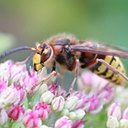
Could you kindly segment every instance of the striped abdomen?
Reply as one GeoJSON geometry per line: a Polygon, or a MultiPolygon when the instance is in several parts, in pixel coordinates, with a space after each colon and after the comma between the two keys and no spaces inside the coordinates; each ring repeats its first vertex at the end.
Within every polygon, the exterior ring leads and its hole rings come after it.
{"type": "MultiPolygon", "coordinates": [[[[91,63],[95,63],[96,61],[96,58],[101,59],[102,59],[110,65],[116,69],[124,74],[125,74],[125,70],[123,65],[119,57],[112,56],[98,55],[94,54],[90,55],[93,57],[87,62],[89,63],[85,63],[85,60],[83,65],[83,57],[87,56],[86,57],[85,59],[88,59],[87,55],[84,55],[87,53],[82,53],[80,59],[81,63],[82,61],[81,67],[82,68],[83,68],[87,67],[91,65],[91,63]]],[[[93,66],[89,69],[98,75],[114,83],[119,85],[124,83],[125,81],[125,80],[120,74],[116,74],[112,71],[106,66],[100,62],[97,63],[96,63],[97,64],[93,66]]]]}
{"type": "MultiPolygon", "coordinates": [[[[93,67],[92,71],[100,76],[113,82],[116,84],[123,84],[125,80],[121,75],[117,74],[116,74],[103,64],[99,62],[93,67]]],[[[120,59],[118,58],[120,57],[110,56],[104,56],[104,61],[106,62],[113,67],[124,74],[125,74],[125,70],[123,65],[120,59]]]]}

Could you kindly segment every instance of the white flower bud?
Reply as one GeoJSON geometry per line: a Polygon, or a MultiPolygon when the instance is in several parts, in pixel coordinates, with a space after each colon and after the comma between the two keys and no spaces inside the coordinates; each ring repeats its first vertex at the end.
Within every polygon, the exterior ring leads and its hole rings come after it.
{"type": "Polygon", "coordinates": [[[43,125],[38,128],[51,128],[53,127],[49,127],[45,125],[43,125]]]}
{"type": "Polygon", "coordinates": [[[110,116],[117,117],[118,121],[121,117],[121,108],[119,104],[118,103],[114,103],[109,107],[108,112],[108,116],[110,116]]]}
{"type": "Polygon", "coordinates": [[[0,111],[0,125],[2,125],[8,121],[8,116],[5,110],[3,109],[1,110],[0,111]]]}
{"type": "Polygon", "coordinates": [[[128,120],[126,119],[121,119],[119,123],[120,123],[120,128],[128,128],[128,120]]]}
{"type": "Polygon", "coordinates": [[[58,111],[62,111],[63,107],[64,107],[65,101],[63,97],[61,96],[57,97],[55,97],[52,102],[52,109],[58,111]]]}
{"type": "Polygon", "coordinates": [[[64,116],[60,118],[55,122],[55,127],[53,128],[72,128],[72,123],[71,119],[70,121],[68,117],[64,116]]]}
{"type": "Polygon", "coordinates": [[[47,91],[43,93],[40,99],[40,101],[42,101],[48,104],[50,104],[52,101],[54,97],[54,94],[49,91],[47,91]]]}
{"type": "Polygon", "coordinates": [[[75,111],[76,115],[77,115],[77,119],[82,119],[85,115],[85,111],[83,109],[79,109],[75,111]]]}
{"type": "Polygon", "coordinates": [[[118,128],[119,127],[119,123],[117,119],[117,117],[109,116],[107,122],[107,124],[106,124],[108,128],[118,128]]]}
{"type": "Polygon", "coordinates": [[[77,117],[76,113],[75,112],[71,112],[69,113],[69,117],[71,120],[75,120],[77,117]]]}
{"type": "Polygon", "coordinates": [[[84,110],[80,109],[77,110],[69,113],[69,118],[74,120],[78,120],[82,119],[85,115],[85,114],[84,110]]]}
{"type": "Polygon", "coordinates": [[[42,94],[47,91],[48,91],[48,87],[47,84],[44,83],[43,85],[42,83],[38,89],[38,91],[41,95],[42,94]]]}
{"type": "Polygon", "coordinates": [[[78,102],[78,98],[75,96],[71,96],[69,97],[68,97],[65,103],[65,108],[70,109],[68,110],[72,110],[75,109],[78,102]]]}
{"type": "Polygon", "coordinates": [[[69,114],[69,110],[67,109],[63,109],[62,114],[63,115],[68,116],[69,114]]]}

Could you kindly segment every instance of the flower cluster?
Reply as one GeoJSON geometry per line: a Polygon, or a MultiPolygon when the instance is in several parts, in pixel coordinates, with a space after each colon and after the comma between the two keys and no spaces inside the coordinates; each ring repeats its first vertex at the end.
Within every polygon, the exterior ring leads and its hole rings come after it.
{"type": "Polygon", "coordinates": [[[125,108],[122,112],[121,109],[121,105],[117,102],[113,102],[115,103],[112,103],[108,109],[108,114],[107,127],[110,128],[127,128],[128,126],[128,108],[125,108]]]}
{"type": "MultiPolygon", "coordinates": [[[[84,127],[88,121],[86,118],[87,115],[95,114],[100,112],[105,104],[111,102],[114,97],[114,87],[112,86],[106,81],[99,77],[95,75],[93,76],[91,72],[87,72],[82,74],[77,80],[78,90],[74,90],[71,92],[65,91],[64,87],[60,86],[57,82],[53,81],[53,77],[47,81],[41,83],[41,80],[47,77],[47,71],[45,67],[39,73],[35,72],[31,67],[28,72],[25,64],[21,63],[15,63],[10,60],[0,64],[0,121],[0,125],[7,127],[14,127],[37,128],[84,128],[84,127]]],[[[114,104],[112,110],[109,110],[107,126],[109,127],[116,116],[116,120],[123,119],[119,121],[121,126],[127,119],[127,109],[125,110],[122,119],[121,117],[121,113],[119,114],[119,104],[114,104]],[[117,115],[115,111],[118,111],[117,115]]],[[[118,125],[118,120],[117,123],[118,125]]]]}

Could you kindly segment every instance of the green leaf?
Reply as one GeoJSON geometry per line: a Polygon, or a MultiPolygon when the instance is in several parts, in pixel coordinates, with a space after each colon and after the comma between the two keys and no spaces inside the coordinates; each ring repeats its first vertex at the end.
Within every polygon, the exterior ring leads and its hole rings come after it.
{"type": "Polygon", "coordinates": [[[19,122],[15,122],[14,124],[13,122],[12,128],[24,128],[26,127],[22,124],[24,123],[19,122]]]}

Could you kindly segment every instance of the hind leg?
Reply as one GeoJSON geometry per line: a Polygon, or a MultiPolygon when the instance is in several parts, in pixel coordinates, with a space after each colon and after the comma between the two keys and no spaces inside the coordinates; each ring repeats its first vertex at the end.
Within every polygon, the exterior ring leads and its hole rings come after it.
{"type": "Polygon", "coordinates": [[[112,66],[102,59],[97,59],[97,62],[99,62],[105,65],[108,69],[112,71],[116,74],[117,74],[121,75],[124,79],[128,81],[128,77],[124,74],[116,69],[117,68],[112,67],[112,66]]]}

